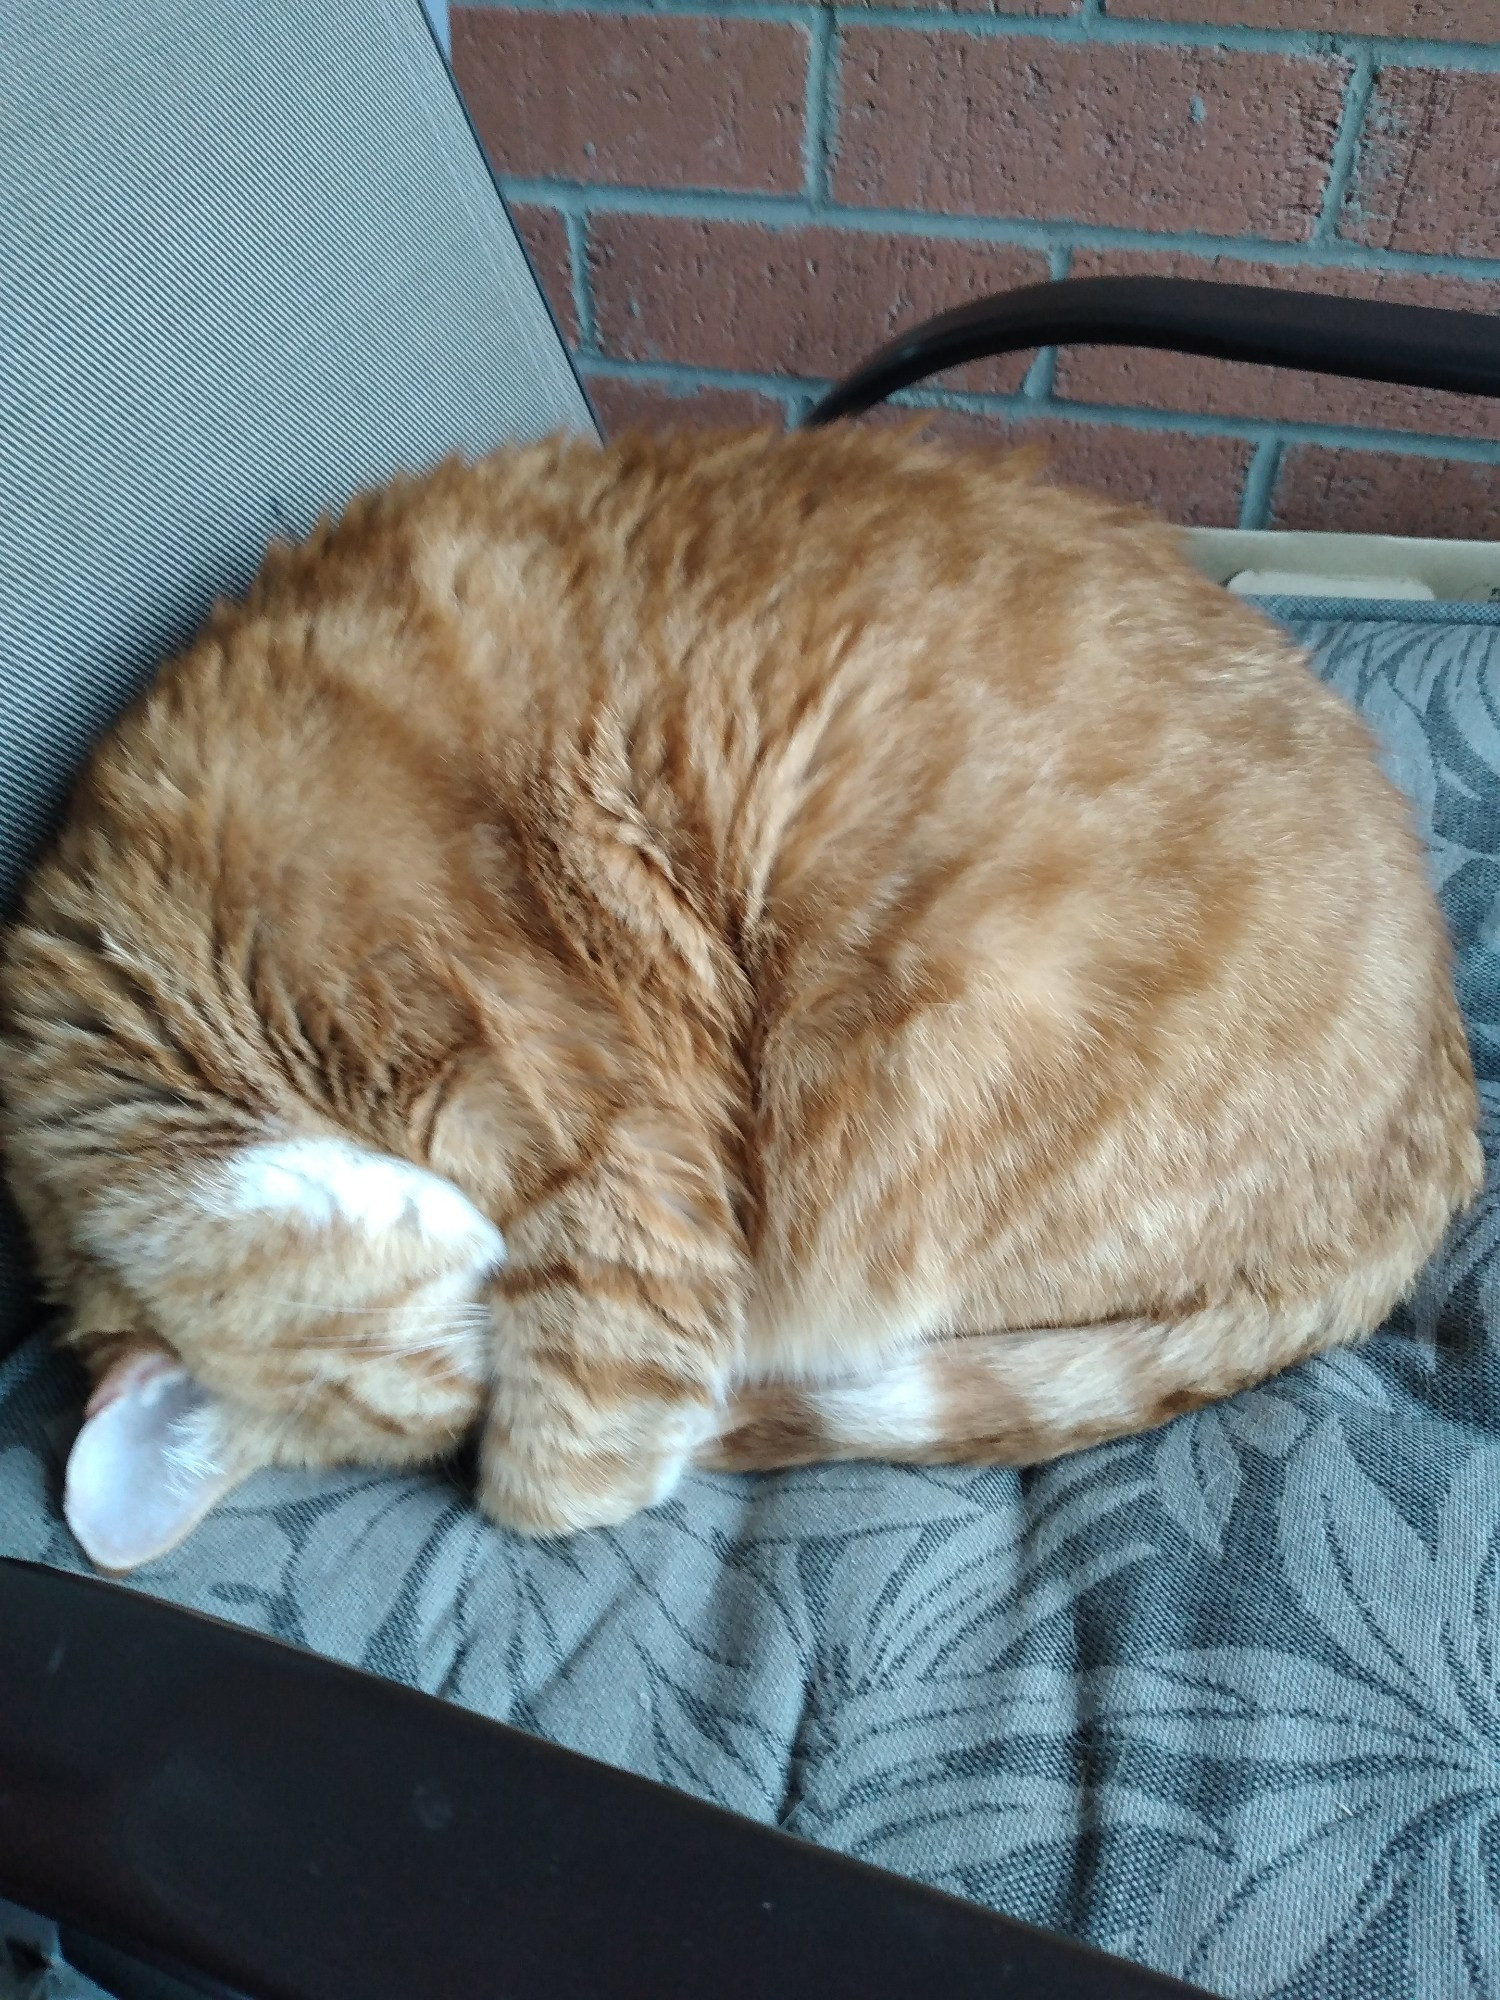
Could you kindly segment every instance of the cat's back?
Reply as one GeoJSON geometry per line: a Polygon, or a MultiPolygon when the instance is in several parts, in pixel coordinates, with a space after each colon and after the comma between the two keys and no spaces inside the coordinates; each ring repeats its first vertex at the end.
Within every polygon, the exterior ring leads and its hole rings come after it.
{"type": "Polygon", "coordinates": [[[1369,734],[1276,626],[1192,569],[1174,532],[1136,509],[1040,482],[1027,458],[940,449],[895,431],[631,439],[601,454],[579,447],[505,456],[475,470],[487,501],[458,533],[437,594],[472,595],[469,651],[513,689],[519,733],[557,742],[616,733],[629,786],[688,879],[715,872],[764,901],[785,935],[866,936],[879,909],[953,938],[1007,898],[1050,921],[1093,904],[1140,912],[1146,935],[1174,913],[1188,930],[1233,907],[1241,937],[1260,919],[1311,936],[1322,913],[1344,928],[1351,898],[1376,899],[1431,949],[1432,911],[1404,803],[1378,771],[1369,734]]]}
{"type": "Polygon", "coordinates": [[[886,431],[629,437],[606,449],[561,439],[442,467],[362,497],[299,546],[275,548],[243,601],[223,605],[95,755],[76,798],[68,839],[95,833],[153,913],[167,877],[178,900],[235,897],[278,915],[290,939],[306,911],[333,931],[441,921],[502,889],[528,813],[627,809],[701,906],[740,926],[763,916],[781,940],[868,934],[873,912],[899,904],[903,934],[971,929],[1004,884],[1039,916],[1090,900],[1149,910],[1237,900],[1248,871],[1266,888],[1280,855],[1300,892],[1359,850],[1358,889],[1415,869],[1402,806],[1376,772],[1365,732],[1269,623],[1191,571],[1169,532],[1136,511],[1038,483],[1024,462],[941,450],[886,431]]]}
{"type": "Polygon", "coordinates": [[[461,790],[519,741],[578,739],[603,720],[641,746],[657,731],[689,732],[684,747],[706,765],[711,731],[731,789],[750,767],[810,746],[824,785],[848,754],[874,779],[884,756],[908,771],[927,760],[954,776],[1007,740],[1023,756],[1045,734],[1083,784],[1116,780],[1132,755],[1144,766],[1171,728],[1235,719],[1239,738],[1222,756],[1243,765],[1251,717],[1283,741],[1305,715],[1342,744],[1359,735],[1266,622],[1194,574],[1168,531],[1136,510],[1038,483],[1025,459],[943,450],[888,431],[854,429],[780,436],[766,432],[628,437],[605,449],[566,439],[445,465],[363,496],[299,545],[274,547],[244,600],[218,605],[195,645],[170,664],[95,760],[94,773],[125,761],[189,770],[204,793],[249,786],[294,816],[408,765],[425,785],[434,761],[461,790]]]}
{"type": "Polygon", "coordinates": [[[1447,975],[1447,943],[1406,802],[1380,771],[1368,731],[1275,625],[1192,569],[1173,532],[1136,510],[1041,483],[1026,460],[942,450],[894,433],[849,428],[814,434],[627,440],[602,454],[576,446],[499,458],[474,473],[484,495],[432,589],[474,605],[472,656],[491,646],[487,673],[511,686],[515,735],[544,763],[564,751],[659,846],[692,904],[728,929],[758,985],[763,1026],[802,1045],[826,1042],[834,1062],[866,1035],[877,1055],[893,1038],[1005,1034],[1041,1077],[1087,1060],[1123,1079],[1147,1066],[1239,1088],[1247,1065],[1293,1072],[1315,1046],[1338,1038],[1340,1088],[1355,1089],[1461,1040],[1447,975]]]}

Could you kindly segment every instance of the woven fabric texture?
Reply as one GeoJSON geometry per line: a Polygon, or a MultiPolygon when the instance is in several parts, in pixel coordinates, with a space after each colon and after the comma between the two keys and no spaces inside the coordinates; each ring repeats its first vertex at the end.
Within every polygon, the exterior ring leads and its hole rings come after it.
{"type": "MultiPolygon", "coordinates": [[[[1321,673],[1372,722],[1392,774],[1412,797],[1459,953],[1459,983],[1484,1097],[1490,1185],[1393,1322],[1360,1351],[1329,1355],[1146,1437],[1101,1447],[1035,1472],[845,1466],[756,1479],[698,1475],[666,1506],[625,1526],[546,1546],[514,1539],[479,1518],[457,1476],[261,1475],[133,1587],[230,1618],[414,1685],[817,1841],[1174,1972],[1232,2000],[1492,2000],[1500,1991],[1500,930],[1500,629],[1364,618],[1302,625],[1321,673]]],[[[0,1369],[0,1551],[81,1568],[56,1506],[81,1384],[34,1340],[0,1369]]]]}

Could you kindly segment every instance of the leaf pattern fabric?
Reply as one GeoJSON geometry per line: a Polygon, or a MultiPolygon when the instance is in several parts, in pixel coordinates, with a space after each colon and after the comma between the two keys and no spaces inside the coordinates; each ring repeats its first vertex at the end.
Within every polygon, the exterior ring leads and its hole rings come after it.
{"type": "MultiPolygon", "coordinates": [[[[753,1479],[699,1474],[661,1511],[557,1546],[521,1543],[479,1519],[457,1476],[263,1475],[132,1586],[236,1620],[419,1687],[790,1831],[1172,1972],[1235,2000],[1500,2000],[1500,1031],[1500,626],[1360,613],[1302,625],[1323,675],[1372,722],[1390,772],[1414,801],[1458,950],[1458,979],[1484,1095],[1490,1186],[1395,1319],[1360,1352],[1327,1356],[1158,1432],[1029,1472],[847,1466],[753,1479]]],[[[60,1475],[78,1404],[78,1379],[36,1339],[0,1365],[0,1550],[82,1568],[57,1512],[60,1475]]]]}

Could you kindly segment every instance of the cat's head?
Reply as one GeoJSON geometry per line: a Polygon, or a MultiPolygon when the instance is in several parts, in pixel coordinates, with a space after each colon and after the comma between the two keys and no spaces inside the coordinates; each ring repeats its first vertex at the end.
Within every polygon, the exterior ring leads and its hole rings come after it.
{"type": "Polygon", "coordinates": [[[182,1539],[227,1490],[266,1465],[413,1464],[440,1458],[471,1430],[482,1412],[489,1377],[486,1281],[505,1258],[501,1235],[453,1184],[421,1168],[331,1136],[256,1143],[210,1161],[146,1169],[138,1161],[82,1196],[68,1216],[74,1339],[95,1375],[94,1392],[68,1464],[64,1511],[80,1543],[99,1567],[121,1572],[162,1554],[182,1539]]]}

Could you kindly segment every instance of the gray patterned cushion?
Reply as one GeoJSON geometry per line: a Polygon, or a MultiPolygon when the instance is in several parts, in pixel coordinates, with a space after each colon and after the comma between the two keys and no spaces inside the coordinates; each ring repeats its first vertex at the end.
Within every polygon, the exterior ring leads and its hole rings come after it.
{"type": "MultiPolygon", "coordinates": [[[[1500,1356],[1495,1343],[1500,1209],[1492,1186],[1398,1318],[1361,1352],[1325,1358],[1152,1436],[1096,1449],[1034,1474],[854,1466],[757,1479],[699,1475],[659,1513],[553,1547],[522,1544],[482,1522],[450,1478],[263,1475],[136,1586],[361,1664],[811,1838],[1172,1971],[1223,1994],[1386,1999],[1500,1994],[1500,1356]]],[[[1484,1088],[1491,1163],[1500,1134],[1500,625],[1369,620],[1306,626],[1325,675],[1370,718],[1420,815],[1460,953],[1460,983],[1484,1088]]],[[[32,1342],[0,1370],[0,1549],[81,1567],[57,1513],[58,1483],[79,1390],[71,1370],[32,1342]]]]}

